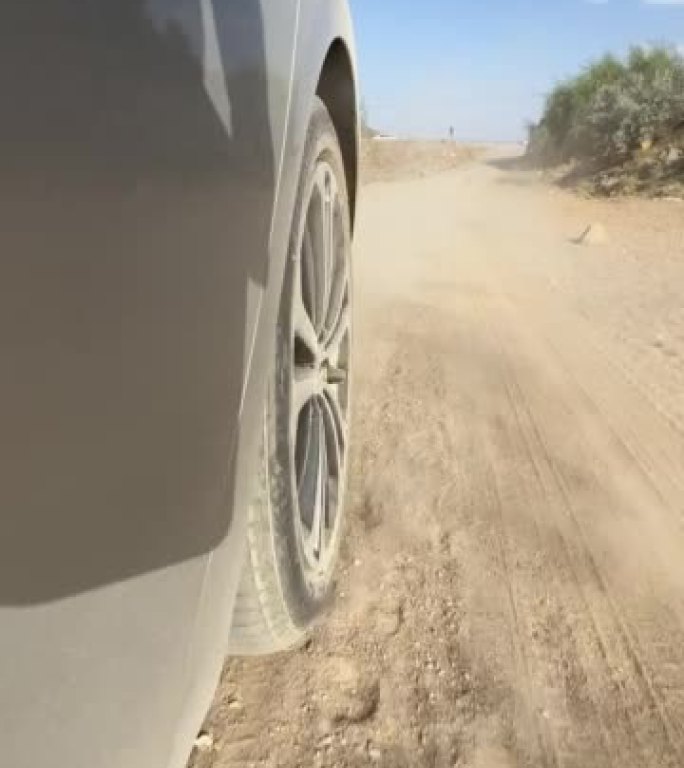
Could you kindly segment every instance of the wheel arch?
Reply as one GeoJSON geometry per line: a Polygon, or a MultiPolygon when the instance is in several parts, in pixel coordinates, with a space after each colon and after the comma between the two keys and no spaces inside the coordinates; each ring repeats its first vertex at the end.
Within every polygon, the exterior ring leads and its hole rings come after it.
{"type": "Polygon", "coordinates": [[[338,136],[343,159],[344,168],[348,189],[351,220],[353,228],[355,216],[359,169],[359,155],[358,106],[354,68],[350,51],[342,38],[336,38],[330,46],[326,55],[316,89],[316,94],[326,105],[338,136]]]}

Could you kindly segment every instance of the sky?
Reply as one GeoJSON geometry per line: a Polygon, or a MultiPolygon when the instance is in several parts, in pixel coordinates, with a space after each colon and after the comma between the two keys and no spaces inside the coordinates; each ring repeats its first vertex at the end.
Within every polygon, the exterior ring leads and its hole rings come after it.
{"type": "Polygon", "coordinates": [[[557,81],[574,74],[585,64],[608,51],[622,55],[635,44],[665,43],[684,47],[684,0],[494,0],[350,0],[355,23],[362,95],[371,125],[385,132],[410,137],[444,137],[453,125],[457,137],[465,140],[516,140],[524,137],[526,123],[539,117],[545,95],[557,81]]]}

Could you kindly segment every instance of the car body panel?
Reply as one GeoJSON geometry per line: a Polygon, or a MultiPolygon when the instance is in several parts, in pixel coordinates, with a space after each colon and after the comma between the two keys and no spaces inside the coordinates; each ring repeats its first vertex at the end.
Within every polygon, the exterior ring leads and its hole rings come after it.
{"type": "Polygon", "coordinates": [[[246,511],[259,448],[259,433],[293,207],[308,117],[327,49],[337,37],[351,46],[350,14],[343,0],[54,0],[39,9],[24,0],[10,0],[0,8],[0,88],[4,100],[0,202],[7,223],[0,234],[0,343],[4,369],[0,382],[0,700],[3,759],[15,768],[44,765],[96,768],[181,768],[213,692],[226,648],[245,539],[246,511]]]}

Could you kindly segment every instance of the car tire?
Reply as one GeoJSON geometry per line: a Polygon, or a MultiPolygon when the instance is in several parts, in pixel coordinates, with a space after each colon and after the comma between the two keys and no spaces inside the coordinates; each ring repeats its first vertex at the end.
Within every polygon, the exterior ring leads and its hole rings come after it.
{"type": "Polygon", "coordinates": [[[343,162],[335,129],[324,103],[316,97],[307,137],[294,215],[277,328],[275,364],[266,398],[261,456],[255,497],[249,511],[248,550],[234,613],[229,652],[236,655],[258,655],[285,650],[301,644],[330,602],[342,528],[349,439],[352,289],[350,216],[343,162]]]}

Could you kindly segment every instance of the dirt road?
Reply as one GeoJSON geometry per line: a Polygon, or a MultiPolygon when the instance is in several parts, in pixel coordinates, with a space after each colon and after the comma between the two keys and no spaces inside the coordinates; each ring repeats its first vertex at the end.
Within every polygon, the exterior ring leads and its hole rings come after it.
{"type": "Polygon", "coordinates": [[[275,660],[230,662],[209,726],[215,749],[198,756],[197,766],[376,766],[458,768],[675,768],[684,765],[684,241],[681,224],[684,208],[672,203],[603,203],[580,201],[553,191],[496,159],[485,159],[437,176],[365,187],[357,236],[357,367],[350,519],[338,605],[308,647],[275,660]],[[598,244],[577,246],[569,241],[597,219],[605,230],[598,244]]]}

